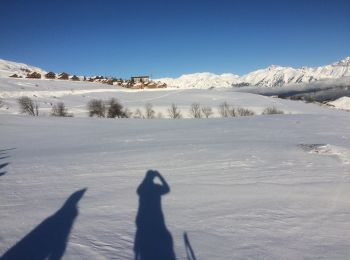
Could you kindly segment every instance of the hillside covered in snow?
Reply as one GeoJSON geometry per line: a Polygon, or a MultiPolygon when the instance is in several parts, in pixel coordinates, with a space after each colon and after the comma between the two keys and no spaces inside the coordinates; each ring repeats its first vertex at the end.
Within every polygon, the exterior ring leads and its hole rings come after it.
{"type": "Polygon", "coordinates": [[[33,72],[37,72],[43,74],[47,73],[43,69],[29,65],[22,63],[15,62],[6,60],[0,59],[0,78],[6,78],[14,74],[18,74],[17,75],[22,77],[26,77],[28,73],[33,72]]]}

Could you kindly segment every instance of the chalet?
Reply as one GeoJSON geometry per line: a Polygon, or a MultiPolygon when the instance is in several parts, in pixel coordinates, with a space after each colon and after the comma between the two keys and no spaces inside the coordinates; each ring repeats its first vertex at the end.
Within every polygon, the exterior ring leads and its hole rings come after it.
{"type": "Polygon", "coordinates": [[[30,78],[39,79],[41,78],[41,74],[37,72],[31,72],[33,73],[28,73],[26,78],[30,78]]]}
{"type": "Polygon", "coordinates": [[[45,78],[50,79],[55,79],[56,78],[56,74],[55,73],[50,71],[50,73],[49,71],[46,75],[45,73],[45,78]]]}
{"type": "Polygon", "coordinates": [[[71,80],[76,81],[80,81],[80,78],[75,75],[74,74],[71,78],[71,80]]]}
{"type": "Polygon", "coordinates": [[[60,74],[59,75],[58,79],[67,80],[69,79],[69,74],[68,74],[64,72],[63,72],[60,74]]]}
{"type": "Polygon", "coordinates": [[[150,80],[149,76],[134,76],[136,77],[131,77],[131,82],[134,83],[146,83],[150,81],[150,80]]]}

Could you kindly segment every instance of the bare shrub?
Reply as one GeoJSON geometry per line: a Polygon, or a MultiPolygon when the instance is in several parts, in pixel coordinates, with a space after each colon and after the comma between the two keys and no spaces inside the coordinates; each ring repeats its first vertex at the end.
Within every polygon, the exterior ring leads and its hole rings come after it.
{"type": "Polygon", "coordinates": [[[18,99],[18,103],[20,107],[20,112],[24,114],[27,114],[31,116],[38,116],[39,114],[39,108],[38,104],[33,102],[33,100],[28,97],[24,96],[18,99]]]}
{"type": "Polygon", "coordinates": [[[131,118],[133,114],[132,111],[131,111],[126,107],[125,106],[124,111],[125,118],[131,118]]]}
{"type": "Polygon", "coordinates": [[[63,102],[60,102],[52,106],[51,116],[62,117],[73,117],[73,114],[69,114],[68,111],[68,110],[63,102]]]}
{"type": "Polygon", "coordinates": [[[146,103],[145,106],[145,117],[148,119],[154,119],[155,117],[155,110],[154,112],[153,107],[151,103],[146,103]]]}
{"type": "Polygon", "coordinates": [[[236,112],[237,116],[251,116],[255,115],[254,111],[248,109],[242,108],[241,109],[240,107],[236,109],[236,112]]]}
{"type": "Polygon", "coordinates": [[[266,108],[265,108],[262,113],[264,115],[280,114],[284,114],[285,113],[281,110],[279,110],[275,107],[274,106],[266,108]]]}
{"type": "Polygon", "coordinates": [[[128,117],[124,109],[123,108],[122,104],[117,100],[113,98],[112,98],[107,102],[108,110],[107,117],[110,118],[126,118],[128,117]]]}
{"type": "Polygon", "coordinates": [[[2,99],[0,99],[0,108],[4,106],[4,103],[2,99]]]}
{"type": "Polygon", "coordinates": [[[212,108],[208,106],[204,106],[206,107],[202,107],[201,110],[203,114],[206,118],[209,118],[213,113],[212,108]]]}
{"type": "Polygon", "coordinates": [[[190,108],[189,111],[191,117],[194,118],[202,118],[202,111],[199,103],[193,103],[190,108]]]}
{"type": "Polygon", "coordinates": [[[92,117],[96,115],[98,117],[105,117],[106,113],[106,107],[103,101],[101,100],[93,99],[88,102],[87,107],[89,112],[89,116],[92,117]]]}
{"type": "Polygon", "coordinates": [[[233,107],[231,107],[229,111],[229,115],[232,117],[236,117],[237,116],[237,112],[235,108],[233,107]]]}
{"type": "Polygon", "coordinates": [[[172,103],[170,107],[169,109],[168,107],[168,114],[170,118],[174,119],[178,119],[182,118],[182,115],[178,108],[176,104],[172,103]]]}
{"type": "Polygon", "coordinates": [[[142,112],[138,107],[134,113],[134,116],[133,117],[137,119],[144,119],[145,118],[142,112]]]}
{"type": "Polygon", "coordinates": [[[223,103],[219,105],[218,111],[221,117],[234,117],[236,116],[236,112],[234,108],[232,107],[225,101],[224,103],[223,101],[223,103]]]}

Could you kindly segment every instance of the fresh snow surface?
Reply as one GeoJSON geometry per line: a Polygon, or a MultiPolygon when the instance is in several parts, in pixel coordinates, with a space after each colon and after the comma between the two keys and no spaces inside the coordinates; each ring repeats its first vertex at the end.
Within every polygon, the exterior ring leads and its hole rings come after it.
{"type": "Polygon", "coordinates": [[[19,63],[0,59],[0,78],[6,78],[14,74],[16,74],[19,76],[26,77],[29,71],[33,72],[34,71],[43,74],[47,73],[43,70],[39,68],[22,63],[19,63]]]}
{"type": "MultiPolygon", "coordinates": [[[[321,109],[317,115],[291,115],[257,116],[231,119],[183,120],[158,120],[69,118],[31,117],[8,115],[0,115],[1,152],[0,201],[1,212],[0,233],[0,255],[20,252],[26,256],[30,255],[27,246],[37,254],[49,255],[57,253],[65,242],[65,237],[57,235],[63,233],[69,235],[63,259],[134,259],[133,249],[136,230],[135,220],[138,209],[137,187],[142,181],[147,170],[157,169],[169,184],[171,192],[162,198],[162,210],[166,227],[172,236],[177,259],[187,259],[184,237],[186,231],[191,248],[198,259],[348,259],[350,255],[350,183],[350,140],[349,136],[350,120],[346,112],[339,111],[332,115],[323,114],[321,109]],[[76,194],[68,200],[71,194],[86,187],[86,194],[76,194]]],[[[159,246],[151,235],[145,238],[159,246]]]]}
{"type": "Polygon", "coordinates": [[[198,88],[221,87],[229,87],[241,84],[268,87],[278,87],[290,84],[307,83],[327,79],[335,79],[343,77],[350,76],[350,56],[340,61],[329,65],[312,68],[310,67],[296,68],[288,67],[284,67],[273,65],[267,68],[258,70],[247,74],[240,77],[240,76],[229,74],[230,76],[211,74],[213,73],[199,73],[184,75],[177,78],[162,78],[157,80],[167,83],[170,86],[182,88],[198,88]]]}
{"type": "Polygon", "coordinates": [[[350,97],[344,97],[340,98],[334,101],[328,103],[329,105],[334,106],[334,107],[339,109],[350,110],[350,97]]]}
{"type": "MultiPolygon", "coordinates": [[[[186,254],[192,249],[196,259],[348,259],[350,255],[350,136],[350,118],[348,112],[310,104],[261,96],[256,94],[236,92],[230,89],[196,90],[130,91],[99,84],[50,80],[2,79],[0,93],[4,102],[0,115],[0,255],[5,259],[14,254],[16,259],[56,257],[63,254],[63,259],[134,259],[134,243],[137,229],[135,223],[137,211],[149,214],[158,220],[151,226],[169,230],[162,233],[152,232],[142,236],[151,243],[145,250],[162,250],[165,242],[172,237],[176,259],[189,259],[186,254]],[[146,102],[151,102],[156,110],[165,109],[173,101],[186,111],[193,101],[214,107],[223,101],[258,111],[273,105],[285,111],[285,115],[255,116],[234,118],[188,119],[175,120],[165,119],[142,120],[134,119],[108,119],[86,118],[85,104],[90,99],[115,97],[130,108],[143,107],[146,102]],[[158,170],[170,187],[170,192],[162,197],[162,208],[155,208],[150,204],[140,208],[136,191],[149,169],[158,170]],[[15,98],[25,94],[33,98],[48,114],[50,101],[63,101],[76,118],[32,117],[19,115],[15,98]]],[[[138,221],[145,219],[141,213],[138,221]]]]}

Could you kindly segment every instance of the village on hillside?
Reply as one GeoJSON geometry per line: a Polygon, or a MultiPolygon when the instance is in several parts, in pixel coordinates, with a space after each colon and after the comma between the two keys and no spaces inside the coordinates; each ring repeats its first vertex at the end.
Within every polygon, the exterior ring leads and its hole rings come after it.
{"type": "MultiPolygon", "coordinates": [[[[100,76],[89,77],[83,76],[71,75],[65,72],[58,74],[51,71],[43,75],[40,73],[35,71],[31,71],[27,69],[22,70],[27,73],[25,78],[32,79],[40,79],[42,78],[49,79],[68,80],[77,81],[98,82],[104,84],[113,85],[126,88],[133,89],[150,89],[167,88],[167,84],[159,81],[154,81],[148,76],[135,76],[130,78],[126,80],[121,78],[110,77],[100,76]]],[[[9,77],[14,78],[23,78],[23,76],[17,74],[13,74],[9,77]]]]}

